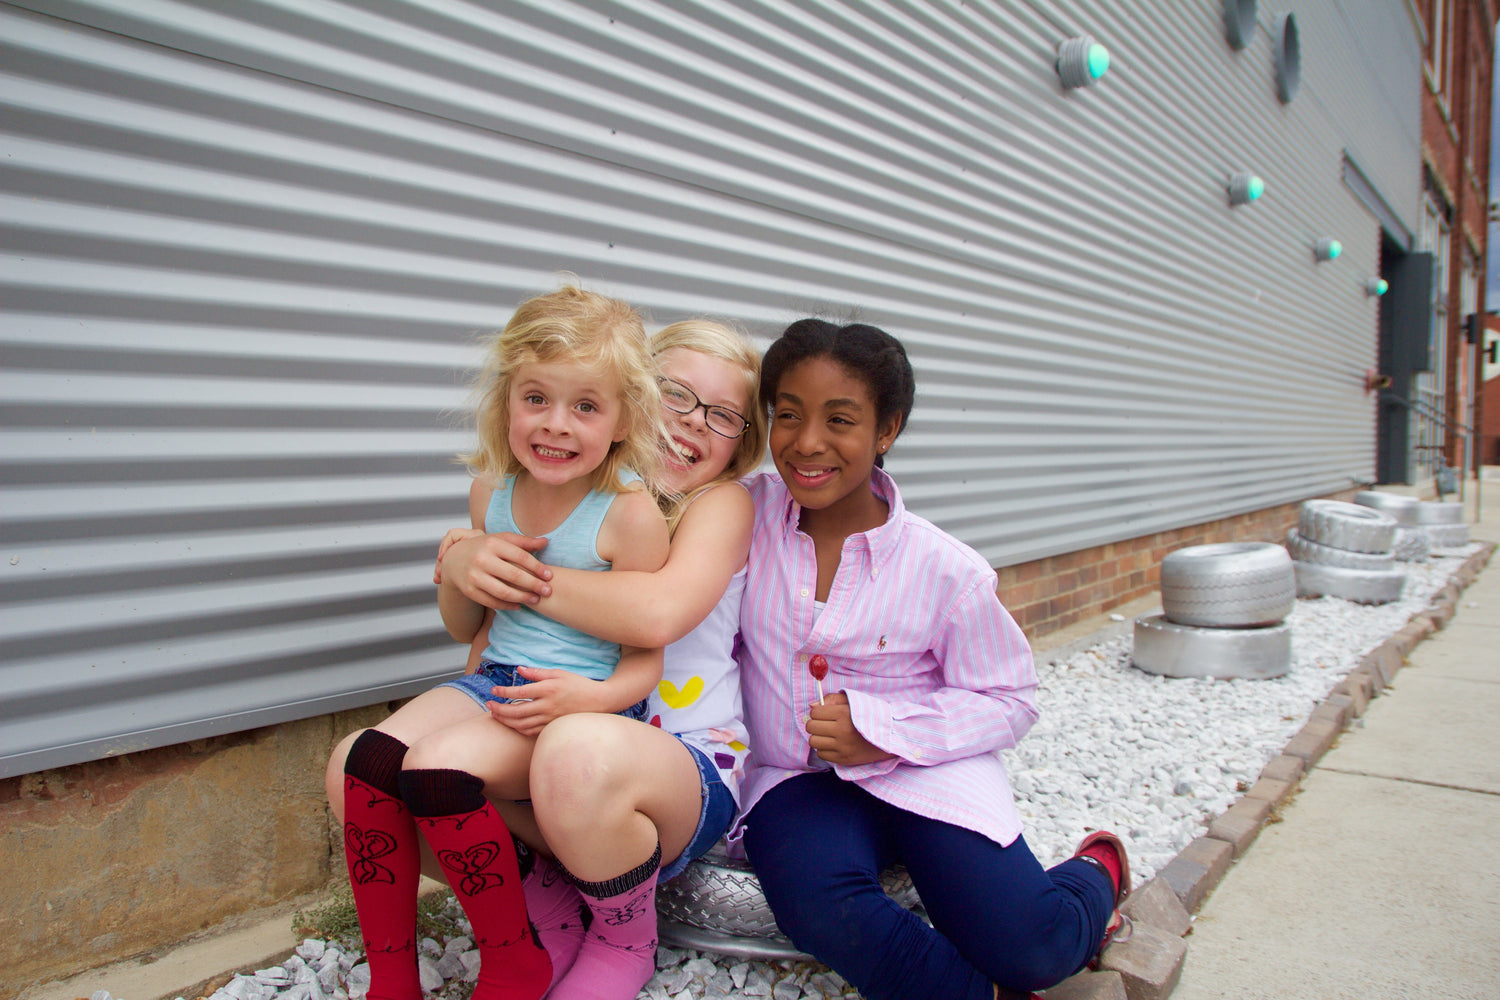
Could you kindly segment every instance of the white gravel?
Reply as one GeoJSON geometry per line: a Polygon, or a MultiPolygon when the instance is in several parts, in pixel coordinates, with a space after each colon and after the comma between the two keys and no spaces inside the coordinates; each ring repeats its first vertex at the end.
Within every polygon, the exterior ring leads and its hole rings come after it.
{"type": "MultiPolygon", "coordinates": [[[[1299,600],[1293,614],[1293,665],[1285,676],[1270,680],[1210,680],[1162,678],[1131,668],[1128,622],[1124,634],[1056,658],[1039,657],[1041,719],[1018,748],[1005,753],[1030,845],[1045,866],[1065,859],[1088,829],[1110,828],[1125,838],[1136,884],[1150,878],[1234,802],[1302,726],[1313,709],[1362,657],[1424,608],[1478,545],[1437,552],[1427,564],[1402,564],[1410,576],[1401,601],[1381,606],[1364,606],[1329,597],[1299,600]]],[[[808,962],[762,962],[663,947],[658,950],[658,971],[641,995],[642,1000],[718,1000],[729,997],[767,997],[773,1000],[820,1000],[857,995],[835,973],[808,962]]],[[[354,942],[307,940],[284,966],[242,974],[212,995],[211,1000],[359,1000],[368,984],[368,972],[354,942]]],[[[467,999],[477,972],[477,954],[467,936],[422,941],[423,984],[429,994],[447,1000],[467,999]]],[[[449,917],[465,933],[461,910],[450,900],[449,917]]],[[[101,989],[90,1000],[116,1000],[101,989]]]]}

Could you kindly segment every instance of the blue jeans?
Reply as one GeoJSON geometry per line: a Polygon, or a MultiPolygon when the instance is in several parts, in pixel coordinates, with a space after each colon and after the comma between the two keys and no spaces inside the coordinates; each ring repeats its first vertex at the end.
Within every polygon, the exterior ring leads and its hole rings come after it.
{"type": "MultiPolygon", "coordinates": [[[[516,665],[496,663],[492,661],[482,660],[477,672],[441,683],[438,687],[450,687],[469,695],[482,708],[489,702],[505,702],[515,700],[495,697],[490,691],[497,686],[517,686],[531,682],[518,674],[516,665]]],[[[644,722],[647,718],[649,707],[649,699],[643,700],[616,714],[644,722]]]]}
{"type": "Polygon", "coordinates": [[[735,816],[737,809],[732,793],[725,785],[714,762],[696,747],[683,742],[683,746],[692,754],[699,771],[701,803],[699,820],[691,841],[676,859],[662,865],[658,877],[659,883],[671,879],[686,869],[687,865],[708,851],[724,836],[735,816]]]}
{"type": "Polygon", "coordinates": [[[1101,943],[1115,896],[1107,876],[1084,861],[1070,860],[1044,871],[1020,836],[1006,848],[978,833],[894,807],[829,771],[789,778],[764,795],[748,815],[744,844],[779,927],[796,946],[833,968],[869,1000],[993,1000],[992,982],[1020,992],[1048,988],[1081,969],[1101,943]],[[881,888],[879,873],[896,861],[905,864],[933,926],[892,900],[881,888]]]}

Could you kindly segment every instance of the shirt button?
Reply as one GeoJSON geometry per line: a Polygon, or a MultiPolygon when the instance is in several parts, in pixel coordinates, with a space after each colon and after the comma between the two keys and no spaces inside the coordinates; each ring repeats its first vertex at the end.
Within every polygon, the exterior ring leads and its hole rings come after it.
{"type": "Polygon", "coordinates": [[[872,578],[877,577],[878,575],[878,569],[872,569],[871,574],[872,578]]]}
{"type": "Polygon", "coordinates": [[[803,587],[800,592],[800,596],[804,597],[808,596],[809,590],[803,587]]]}

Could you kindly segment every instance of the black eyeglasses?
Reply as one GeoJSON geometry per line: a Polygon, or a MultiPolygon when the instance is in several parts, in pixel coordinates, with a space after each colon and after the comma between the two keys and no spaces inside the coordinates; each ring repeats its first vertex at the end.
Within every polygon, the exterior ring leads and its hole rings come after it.
{"type": "Polygon", "coordinates": [[[701,407],[705,412],[705,422],[709,429],[720,436],[732,439],[742,436],[751,424],[744,416],[726,407],[702,403],[690,388],[674,380],[658,376],[662,402],[667,409],[680,414],[688,414],[701,407]]]}

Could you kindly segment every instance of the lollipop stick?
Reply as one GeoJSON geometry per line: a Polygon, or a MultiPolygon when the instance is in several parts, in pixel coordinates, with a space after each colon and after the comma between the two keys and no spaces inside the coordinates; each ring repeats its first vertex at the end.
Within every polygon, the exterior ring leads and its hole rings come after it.
{"type": "Polygon", "coordinates": [[[824,692],[821,684],[821,680],[815,680],[819,696],[819,704],[824,705],[824,692]]]}

